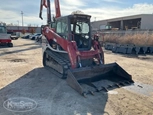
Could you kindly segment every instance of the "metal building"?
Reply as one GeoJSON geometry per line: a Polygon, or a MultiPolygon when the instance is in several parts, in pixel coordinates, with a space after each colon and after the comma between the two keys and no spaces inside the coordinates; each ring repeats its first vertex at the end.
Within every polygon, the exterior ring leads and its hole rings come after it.
{"type": "Polygon", "coordinates": [[[114,29],[121,30],[137,29],[144,30],[153,30],[153,14],[139,14],[141,15],[136,15],[123,17],[110,19],[105,20],[95,21],[91,23],[92,29],[93,30],[110,30],[114,29]]]}

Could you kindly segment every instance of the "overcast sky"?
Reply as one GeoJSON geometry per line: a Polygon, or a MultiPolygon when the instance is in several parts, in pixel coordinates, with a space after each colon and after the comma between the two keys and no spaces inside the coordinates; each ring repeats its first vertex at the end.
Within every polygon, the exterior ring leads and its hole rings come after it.
{"type": "MultiPolygon", "coordinates": [[[[61,12],[62,15],[67,15],[74,11],[79,10],[83,11],[86,14],[88,14],[92,16],[91,21],[98,20],[108,19],[113,18],[119,17],[132,15],[139,14],[153,14],[153,0],[60,0],[61,12]]],[[[8,24],[12,23],[17,25],[19,20],[19,24],[22,25],[21,11],[23,11],[24,26],[25,25],[31,24],[33,25],[37,25],[46,24],[46,10],[44,7],[43,14],[44,20],[39,19],[39,14],[40,0],[0,0],[0,21],[5,22],[8,24]]],[[[54,7],[53,0],[51,0],[52,12],[53,15],[54,13],[54,7]]]]}

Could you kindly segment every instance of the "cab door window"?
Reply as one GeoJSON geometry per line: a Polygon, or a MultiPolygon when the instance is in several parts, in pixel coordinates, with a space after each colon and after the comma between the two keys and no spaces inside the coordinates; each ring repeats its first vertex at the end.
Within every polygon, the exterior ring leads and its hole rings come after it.
{"type": "Polygon", "coordinates": [[[56,32],[58,33],[62,33],[61,29],[62,27],[61,22],[59,20],[57,23],[56,32]]]}
{"type": "Polygon", "coordinates": [[[60,19],[57,23],[57,25],[56,32],[61,36],[66,39],[67,39],[68,33],[68,25],[65,19],[61,20],[60,19]]]}

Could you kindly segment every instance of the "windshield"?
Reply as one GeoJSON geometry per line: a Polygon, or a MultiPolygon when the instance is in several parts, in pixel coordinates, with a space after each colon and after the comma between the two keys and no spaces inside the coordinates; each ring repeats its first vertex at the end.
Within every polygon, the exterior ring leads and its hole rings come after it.
{"type": "Polygon", "coordinates": [[[72,31],[77,34],[88,34],[89,32],[89,26],[88,22],[81,21],[77,21],[76,23],[71,24],[71,31],[72,31]]]}
{"type": "Polygon", "coordinates": [[[6,33],[6,27],[2,26],[0,26],[0,33],[6,33]]]}
{"type": "Polygon", "coordinates": [[[79,15],[75,17],[72,17],[70,21],[71,23],[71,30],[70,28],[72,35],[72,41],[73,39],[76,43],[79,50],[85,50],[85,49],[89,50],[91,45],[90,28],[90,18],[86,16],[81,16],[79,15]]]}
{"type": "Polygon", "coordinates": [[[89,32],[89,27],[88,23],[82,22],[77,22],[76,25],[75,33],[84,33],[85,34],[89,32]]]}

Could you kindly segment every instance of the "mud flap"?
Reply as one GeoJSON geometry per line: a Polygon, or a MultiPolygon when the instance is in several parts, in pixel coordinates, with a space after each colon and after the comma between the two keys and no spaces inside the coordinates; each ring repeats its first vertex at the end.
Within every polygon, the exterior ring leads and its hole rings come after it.
{"type": "Polygon", "coordinates": [[[119,87],[125,86],[134,83],[133,79],[132,81],[132,76],[130,75],[122,68],[116,63],[113,63],[109,64],[102,65],[90,67],[85,67],[81,68],[73,69],[68,70],[67,81],[68,84],[74,89],[82,95],[91,94],[92,94],[93,96],[94,92],[98,92],[103,90],[106,91],[119,87]]]}

